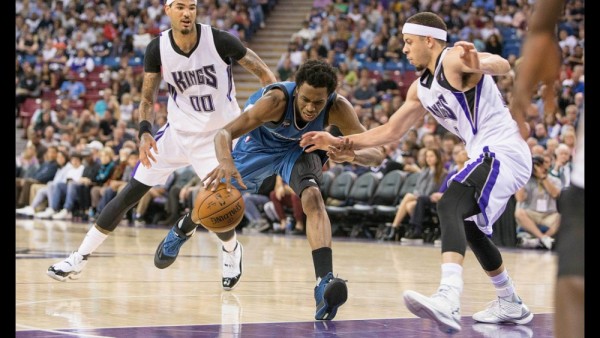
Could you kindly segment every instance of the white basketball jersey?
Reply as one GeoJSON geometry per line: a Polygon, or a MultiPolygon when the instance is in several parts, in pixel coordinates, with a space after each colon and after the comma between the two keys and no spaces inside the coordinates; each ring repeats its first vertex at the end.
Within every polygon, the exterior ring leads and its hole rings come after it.
{"type": "Polygon", "coordinates": [[[447,48],[441,54],[434,74],[427,72],[421,76],[417,92],[421,103],[442,126],[462,139],[470,159],[476,158],[481,154],[485,152],[484,148],[488,147],[489,151],[510,156],[513,161],[522,162],[522,167],[512,169],[526,172],[527,177],[531,172],[531,154],[526,143],[521,137],[516,123],[513,119],[491,75],[484,75],[474,88],[466,92],[457,91],[450,86],[443,73],[442,61],[449,49],[447,48]]]}
{"type": "Polygon", "coordinates": [[[167,107],[169,124],[176,130],[190,132],[205,132],[221,128],[240,114],[240,109],[236,99],[236,95],[231,66],[224,62],[216,50],[210,25],[200,24],[200,40],[194,51],[188,56],[182,55],[174,50],[168,29],[160,34],[160,55],[163,80],[168,83],[169,94],[167,107]]]}

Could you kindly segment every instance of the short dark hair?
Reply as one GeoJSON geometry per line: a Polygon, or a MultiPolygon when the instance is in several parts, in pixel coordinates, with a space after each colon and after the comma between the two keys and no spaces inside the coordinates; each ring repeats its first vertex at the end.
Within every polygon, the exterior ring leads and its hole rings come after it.
{"type": "Polygon", "coordinates": [[[321,88],[326,87],[328,94],[333,93],[337,87],[337,78],[336,69],[325,62],[320,60],[308,60],[303,64],[302,64],[296,73],[295,80],[298,88],[305,82],[311,86],[317,88],[321,88]]]}

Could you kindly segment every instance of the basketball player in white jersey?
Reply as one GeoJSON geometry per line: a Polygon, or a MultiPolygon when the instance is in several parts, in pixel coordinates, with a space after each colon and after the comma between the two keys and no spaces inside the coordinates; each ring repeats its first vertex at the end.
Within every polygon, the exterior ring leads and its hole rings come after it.
{"type": "MultiPolygon", "coordinates": [[[[244,47],[240,40],[230,34],[196,22],[196,0],[167,0],[163,7],[171,22],[171,29],[163,32],[147,46],[144,62],[144,75],[140,108],[141,119],[139,131],[140,147],[140,161],[130,182],[103,210],[77,250],[66,259],[49,267],[47,274],[56,280],[63,281],[77,277],[87,263],[90,254],[96,250],[116,227],[126,213],[152,186],[165,183],[169,175],[177,169],[191,164],[199,177],[204,177],[217,163],[213,141],[215,133],[240,114],[232,73],[233,60],[258,77],[262,86],[275,82],[276,78],[263,61],[251,50],[244,47]],[[153,136],[151,130],[154,114],[153,107],[161,79],[167,82],[169,93],[167,108],[169,121],[153,136]]],[[[173,262],[182,244],[192,236],[197,226],[188,213],[179,219],[160,246],[163,250],[155,254],[155,266],[165,268],[173,262]]],[[[225,290],[233,289],[241,276],[242,260],[242,247],[236,238],[235,229],[229,232],[216,234],[223,243],[223,268],[222,285],[225,290]]]]}
{"type": "Polygon", "coordinates": [[[458,42],[452,47],[446,47],[447,31],[444,21],[434,13],[423,12],[410,17],[403,26],[404,54],[422,75],[411,84],[404,104],[392,115],[387,123],[362,133],[348,136],[341,140],[326,133],[313,132],[305,135],[300,144],[309,147],[307,151],[339,146],[347,138],[355,149],[387,144],[400,138],[421,118],[428,112],[444,127],[463,139],[469,158],[464,168],[453,177],[437,208],[440,220],[442,247],[441,283],[436,293],[430,297],[411,291],[404,291],[404,300],[409,310],[417,316],[434,320],[443,332],[452,333],[460,331],[460,296],[463,290],[463,262],[467,243],[494,284],[498,296],[488,308],[472,315],[477,322],[526,324],[534,317],[516,293],[514,285],[503,264],[500,252],[491,240],[492,225],[501,216],[510,197],[527,182],[532,172],[532,156],[526,143],[521,137],[518,129],[491,75],[506,74],[511,69],[508,61],[497,55],[478,53],[471,42],[458,42]]]}
{"type": "MultiPolygon", "coordinates": [[[[556,338],[585,337],[584,274],[584,231],[585,227],[584,216],[584,112],[582,112],[577,127],[576,149],[573,161],[573,172],[570,186],[561,192],[558,205],[561,216],[560,230],[557,234],[556,250],[558,255],[558,265],[555,295],[554,333],[556,338]]],[[[541,81],[552,87],[557,79],[561,63],[556,33],[556,24],[564,8],[564,0],[537,1],[534,5],[534,10],[528,22],[528,31],[522,51],[521,62],[517,70],[512,99],[510,104],[511,112],[522,127],[524,139],[529,136],[525,121],[526,110],[532,99],[532,92],[537,90],[537,85],[541,81]]]]}

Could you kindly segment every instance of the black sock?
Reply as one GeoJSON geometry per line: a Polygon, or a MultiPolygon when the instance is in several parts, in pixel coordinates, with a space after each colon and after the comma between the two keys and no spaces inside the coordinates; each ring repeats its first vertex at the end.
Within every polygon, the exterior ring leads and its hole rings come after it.
{"type": "Polygon", "coordinates": [[[177,227],[185,234],[189,237],[197,227],[199,225],[192,221],[190,214],[188,213],[178,219],[176,223],[177,227]]]}
{"type": "Polygon", "coordinates": [[[324,247],[312,251],[313,262],[315,269],[316,279],[325,277],[328,273],[333,271],[332,254],[332,249],[328,247],[324,247]]]}

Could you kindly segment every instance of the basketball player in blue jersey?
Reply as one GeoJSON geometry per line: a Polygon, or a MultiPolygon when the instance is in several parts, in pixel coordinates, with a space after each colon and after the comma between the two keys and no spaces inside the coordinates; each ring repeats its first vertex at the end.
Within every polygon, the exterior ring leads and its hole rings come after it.
{"type": "Polygon", "coordinates": [[[460,331],[460,299],[463,289],[463,261],[468,244],[495,287],[498,298],[486,309],[473,315],[477,322],[526,324],[532,320],[533,315],[519,297],[504,265],[500,252],[491,240],[492,225],[501,215],[510,197],[528,181],[532,171],[532,157],[526,142],[521,138],[517,125],[506,106],[492,76],[507,73],[510,69],[509,62],[497,55],[477,52],[471,42],[458,42],[452,47],[446,47],[447,29],[442,19],[434,13],[422,12],[410,17],[403,26],[404,54],[422,75],[411,84],[404,104],[392,115],[387,123],[360,134],[346,136],[341,140],[324,133],[306,133],[300,144],[311,151],[349,143],[356,149],[387,144],[403,136],[416,121],[428,112],[444,127],[461,138],[465,144],[469,159],[464,168],[453,177],[437,208],[441,227],[442,253],[441,282],[436,294],[428,297],[413,291],[404,291],[404,300],[409,310],[417,316],[434,320],[443,332],[452,333],[460,331]]]}
{"type": "MultiPolygon", "coordinates": [[[[554,334],[558,338],[585,337],[585,290],[584,267],[585,263],[584,234],[585,230],[584,213],[585,196],[584,187],[584,112],[582,112],[578,120],[576,145],[570,186],[562,191],[558,201],[558,205],[561,216],[560,230],[557,234],[556,250],[558,255],[558,264],[555,294],[554,334]]],[[[519,126],[526,126],[525,119],[526,111],[531,102],[532,94],[540,81],[552,87],[558,76],[560,65],[560,56],[556,33],[556,24],[564,8],[564,0],[547,0],[535,2],[533,13],[528,22],[528,30],[523,47],[522,60],[517,70],[510,107],[516,121],[521,122],[519,126]]],[[[523,127],[523,137],[529,137],[528,129],[523,127]]]]}
{"type": "MultiPolygon", "coordinates": [[[[260,79],[262,86],[276,81],[275,76],[258,56],[230,34],[196,22],[196,0],[167,0],[163,7],[171,22],[171,29],[164,31],[147,46],[144,62],[144,75],[140,108],[141,119],[139,131],[140,147],[140,161],[129,184],[105,207],[77,250],[66,259],[49,267],[47,275],[60,281],[78,277],[91,255],[117,226],[125,214],[153,186],[165,183],[169,175],[177,169],[191,164],[200,178],[218,163],[215,156],[213,140],[217,131],[240,114],[231,70],[233,59],[260,79]],[[167,108],[169,121],[153,137],[151,130],[154,114],[153,107],[161,79],[167,83],[169,91],[167,108]]],[[[216,234],[223,243],[223,265],[222,286],[226,290],[233,288],[241,275],[242,247],[236,238],[235,231],[223,234],[216,234]]],[[[164,249],[155,255],[155,265],[159,268],[165,268],[173,262],[179,250],[179,243],[188,239],[194,232],[196,225],[188,213],[179,219],[164,241],[164,249]]]]}
{"type": "MultiPolygon", "coordinates": [[[[328,125],[336,125],[345,136],[365,131],[349,101],[333,92],[338,84],[335,69],[323,61],[309,60],[298,68],[294,82],[280,82],[265,87],[254,94],[247,101],[244,113],[221,129],[215,136],[215,146],[219,164],[203,180],[208,188],[214,189],[216,184],[224,180],[230,190],[231,183],[241,190],[256,193],[266,179],[275,174],[280,176],[300,197],[306,217],[306,232],[311,249],[317,283],[314,292],[316,307],[315,320],[330,320],[335,317],[338,309],[347,299],[347,287],[344,280],[334,277],[331,245],[332,239],[331,226],[319,188],[323,165],[328,158],[325,152],[305,153],[299,142],[303,134],[310,131],[322,131],[328,125]],[[239,138],[232,151],[233,140],[239,138]]],[[[377,166],[383,161],[385,154],[383,147],[366,148],[359,151],[351,151],[348,143],[337,149],[332,149],[329,156],[337,162],[351,162],[367,166],[377,166]]]]}

